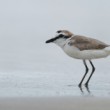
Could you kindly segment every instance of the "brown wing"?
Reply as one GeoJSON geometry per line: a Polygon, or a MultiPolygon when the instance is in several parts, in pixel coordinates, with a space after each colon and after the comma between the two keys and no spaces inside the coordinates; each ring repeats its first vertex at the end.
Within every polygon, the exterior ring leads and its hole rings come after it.
{"type": "Polygon", "coordinates": [[[75,36],[71,38],[70,45],[72,46],[73,45],[81,50],[87,50],[98,49],[102,49],[109,46],[109,45],[106,44],[98,40],[92,38],[84,37],[86,36],[75,35],[75,36]]]}

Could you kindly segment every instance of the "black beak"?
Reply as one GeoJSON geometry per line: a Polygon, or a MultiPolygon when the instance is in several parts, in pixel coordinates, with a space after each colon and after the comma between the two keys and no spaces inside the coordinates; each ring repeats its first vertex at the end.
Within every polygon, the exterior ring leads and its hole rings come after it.
{"type": "Polygon", "coordinates": [[[54,41],[56,39],[54,38],[48,40],[44,43],[50,43],[54,41]]]}

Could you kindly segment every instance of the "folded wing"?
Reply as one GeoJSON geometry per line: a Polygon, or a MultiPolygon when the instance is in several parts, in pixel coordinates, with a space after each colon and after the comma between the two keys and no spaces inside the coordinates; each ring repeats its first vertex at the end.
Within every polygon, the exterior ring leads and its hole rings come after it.
{"type": "Polygon", "coordinates": [[[74,46],[78,48],[78,49],[82,51],[83,50],[90,50],[97,49],[98,50],[99,49],[103,49],[109,46],[109,45],[106,44],[98,40],[91,38],[89,38],[84,36],[78,35],[76,35],[72,37],[69,43],[71,46],[74,46]]]}

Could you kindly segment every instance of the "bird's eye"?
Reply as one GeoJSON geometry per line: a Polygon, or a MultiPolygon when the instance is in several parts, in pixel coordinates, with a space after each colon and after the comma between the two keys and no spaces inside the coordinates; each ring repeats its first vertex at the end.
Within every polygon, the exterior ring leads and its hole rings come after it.
{"type": "Polygon", "coordinates": [[[62,34],[59,35],[60,38],[65,36],[62,34]]]}
{"type": "Polygon", "coordinates": [[[58,31],[57,32],[57,33],[61,33],[61,30],[60,30],[58,31]]]}
{"type": "Polygon", "coordinates": [[[66,39],[70,37],[68,36],[66,36],[62,34],[61,34],[57,37],[60,38],[65,38],[66,39]]]}

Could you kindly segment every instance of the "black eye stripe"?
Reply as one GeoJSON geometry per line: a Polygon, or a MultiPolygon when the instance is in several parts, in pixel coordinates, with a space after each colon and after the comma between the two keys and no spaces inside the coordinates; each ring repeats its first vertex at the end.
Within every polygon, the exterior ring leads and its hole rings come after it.
{"type": "Polygon", "coordinates": [[[61,34],[57,37],[61,38],[65,36],[64,35],[61,34]]]}
{"type": "Polygon", "coordinates": [[[61,33],[63,31],[57,31],[57,33],[61,33]]]}
{"type": "Polygon", "coordinates": [[[60,38],[65,38],[66,39],[70,37],[68,36],[66,36],[62,34],[60,34],[60,35],[54,38],[54,40],[56,40],[60,38]]]}
{"type": "Polygon", "coordinates": [[[65,39],[69,38],[69,37],[62,34],[58,35],[60,36],[55,37],[55,40],[61,38],[67,38],[65,39]]]}

